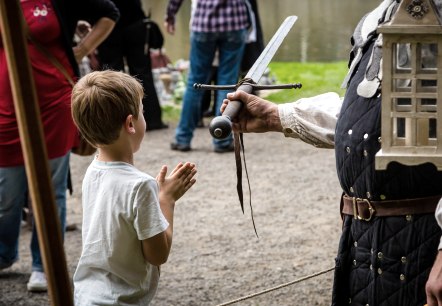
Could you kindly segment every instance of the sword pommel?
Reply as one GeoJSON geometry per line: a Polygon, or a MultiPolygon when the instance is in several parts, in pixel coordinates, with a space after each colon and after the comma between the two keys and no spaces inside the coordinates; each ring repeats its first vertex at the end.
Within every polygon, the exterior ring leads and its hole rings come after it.
{"type": "Polygon", "coordinates": [[[231,134],[232,129],[232,125],[231,121],[229,117],[222,115],[224,116],[219,116],[214,118],[211,122],[209,126],[209,129],[211,136],[217,139],[223,139],[227,137],[231,134]]]}
{"type": "MultiPolygon", "coordinates": [[[[213,118],[209,126],[209,130],[212,136],[217,139],[223,139],[227,137],[231,134],[232,128],[232,119],[236,118],[238,114],[242,107],[243,103],[240,101],[230,101],[227,106],[222,115],[217,117],[213,118]]],[[[252,93],[253,89],[252,84],[243,84],[238,87],[238,90],[244,91],[248,93],[252,93]]]]}

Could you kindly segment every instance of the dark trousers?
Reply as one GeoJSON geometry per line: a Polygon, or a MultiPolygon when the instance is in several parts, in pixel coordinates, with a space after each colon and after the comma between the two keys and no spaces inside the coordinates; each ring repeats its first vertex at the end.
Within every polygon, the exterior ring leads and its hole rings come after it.
{"type": "Polygon", "coordinates": [[[98,47],[101,69],[109,69],[121,71],[125,71],[125,63],[127,66],[129,74],[140,80],[143,84],[145,97],[143,99],[144,114],[147,124],[147,129],[153,129],[158,128],[163,124],[161,118],[162,112],[154,84],[149,53],[145,50],[146,28],[142,21],[140,21],[123,28],[116,27],[105,41],[98,47]]]}

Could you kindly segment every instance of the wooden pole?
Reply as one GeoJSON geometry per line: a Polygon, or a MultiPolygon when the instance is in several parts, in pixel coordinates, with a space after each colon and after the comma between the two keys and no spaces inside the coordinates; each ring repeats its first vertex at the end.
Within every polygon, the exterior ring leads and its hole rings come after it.
{"type": "Polygon", "coordinates": [[[2,33],[3,45],[5,50],[19,131],[30,193],[43,263],[48,282],[49,296],[52,305],[59,305],[68,306],[73,305],[72,292],[69,275],[67,269],[58,215],[55,203],[55,198],[50,175],[47,155],[36,90],[34,84],[22,19],[22,13],[19,0],[0,0],[0,28],[2,33]]]}

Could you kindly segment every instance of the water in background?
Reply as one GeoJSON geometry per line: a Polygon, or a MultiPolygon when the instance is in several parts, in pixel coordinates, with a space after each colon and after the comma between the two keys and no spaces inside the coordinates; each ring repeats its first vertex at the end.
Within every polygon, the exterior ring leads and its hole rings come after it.
{"type": "MultiPolygon", "coordinates": [[[[360,18],[379,4],[382,0],[258,0],[261,21],[264,31],[264,38],[267,43],[284,19],[290,15],[298,15],[298,20],[284,41],[281,47],[275,56],[273,60],[282,61],[298,61],[303,62],[347,60],[350,47],[350,37],[360,18]]],[[[187,59],[189,52],[189,24],[191,0],[185,0],[177,15],[176,26],[176,34],[172,36],[166,33],[163,24],[168,0],[142,0],[143,6],[147,14],[150,8],[153,19],[159,23],[165,37],[165,44],[166,52],[173,61],[182,58],[187,59]]]]}

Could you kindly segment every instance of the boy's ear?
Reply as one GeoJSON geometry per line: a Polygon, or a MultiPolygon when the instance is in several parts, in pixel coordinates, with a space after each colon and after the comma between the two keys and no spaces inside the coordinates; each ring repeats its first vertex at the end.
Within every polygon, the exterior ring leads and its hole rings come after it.
{"type": "Polygon", "coordinates": [[[130,134],[135,134],[135,130],[133,114],[132,116],[131,114],[127,116],[124,126],[125,130],[130,134]]]}

